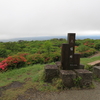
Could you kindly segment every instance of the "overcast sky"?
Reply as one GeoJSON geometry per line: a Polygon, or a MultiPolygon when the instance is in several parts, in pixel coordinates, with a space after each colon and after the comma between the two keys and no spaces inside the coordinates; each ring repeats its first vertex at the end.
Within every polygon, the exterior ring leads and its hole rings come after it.
{"type": "Polygon", "coordinates": [[[0,39],[5,39],[21,37],[25,37],[46,36],[66,35],[68,33],[77,33],[77,35],[100,35],[100,0],[0,0],[0,39]]]}

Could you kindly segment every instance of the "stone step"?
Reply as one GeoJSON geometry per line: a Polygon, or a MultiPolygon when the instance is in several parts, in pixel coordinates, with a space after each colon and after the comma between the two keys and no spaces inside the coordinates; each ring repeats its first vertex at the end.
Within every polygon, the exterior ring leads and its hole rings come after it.
{"type": "Polygon", "coordinates": [[[47,82],[51,82],[53,78],[60,76],[59,75],[59,70],[57,66],[58,65],[46,65],[44,69],[45,73],[44,71],[45,75],[45,79],[43,79],[47,82]]]}
{"type": "Polygon", "coordinates": [[[75,86],[74,81],[75,78],[76,80],[76,73],[74,71],[70,70],[60,70],[60,77],[62,80],[64,86],[70,88],[75,86]]]}
{"type": "Polygon", "coordinates": [[[94,66],[93,69],[93,73],[96,77],[100,78],[100,66],[94,66]]]}
{"type": "Polygon", "coordinates": [[[80,80],[80,86],[86,86],[87,87],[91,85],[92,83],[93,73],[92,72],[85,69],[77,69],[73,70],[76,72],[77,79],[80,78],[79,82],[80,80]]]}

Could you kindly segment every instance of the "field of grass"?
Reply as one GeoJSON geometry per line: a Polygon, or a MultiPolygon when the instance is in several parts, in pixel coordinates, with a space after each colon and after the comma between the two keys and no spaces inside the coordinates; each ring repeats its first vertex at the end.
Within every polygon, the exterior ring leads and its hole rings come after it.
{"type": "MultiPolygon", "coordinates": [[[[16,81],[23,83],[23,86],[19,88],[14,88],[8,89],[4,92],[5,96],[4,94],[3,99],[2,98],[1,96],[0,99],[1,100],[1,99],[3,100],[11,100],[11,97],[14,98],[18,95],[21,94],[23,94],[26,90],[30,88],[34,88],[40,91],[57,91],[59,86],[60,90],[62,87],[61,81],[58,77],[58,79],[54,79],[52,84],[50,83],[45,83],[43,80],[44,68],[45,64],[36,64],[38,65],[28,66],[23,68],[10,70],[2,73],[0,73],[0,87],[7,86],[13,82],[17,82],[16,81]]],[[[98,60],[100,59],[99,55],[98,57],[88,58],[81,58],[81,64],[87,65],[87,63],[98,60]]],[[[51,63],[49,64],[53,64],[55,63],[51,63]]]]}

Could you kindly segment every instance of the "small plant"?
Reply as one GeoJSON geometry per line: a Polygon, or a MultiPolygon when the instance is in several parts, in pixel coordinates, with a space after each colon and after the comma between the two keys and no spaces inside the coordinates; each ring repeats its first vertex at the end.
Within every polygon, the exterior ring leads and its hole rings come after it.
{"type": "Polygon", "coordinates": [[[85,69],[90,70],[88,71],[93,71],[93,66],[92,65],[88,65],[88,63],[85,67],[85,69]]]}
{"type": "Polygon", "coordinates": [[[52,80],[52,84],[56,89],[61,90],[63,90],[64,86],[62,81],[63,80],[59,78],[55,78],[52,80]]]}
{"type": "Polygon", "coordinates": [[[80,82],[82,79],[82,77],[78,76],[77,78],[73,79],[74,81],[75,86],[79,87],[80,86],[80,82]]]}

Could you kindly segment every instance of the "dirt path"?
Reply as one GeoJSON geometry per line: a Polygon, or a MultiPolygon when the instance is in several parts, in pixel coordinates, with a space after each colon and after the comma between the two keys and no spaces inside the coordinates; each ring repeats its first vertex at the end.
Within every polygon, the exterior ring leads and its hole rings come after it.
{"type": "MultiPolygon", "coordinates": [[[[4,93],[8,90],[12,88],[15,89],[16,92],[16,88],[20,87],[21,88],[23,84],[19,82],[14,82],[9,85],[5,87],[0,88],[0,97],[1,97],[0,100],[100,100],[100,82],[94,82],[95,88],[93,89],[83,89],[77,90],[79,89],[67,90],[59,92],[43,92],[39,91],[32,87],[28,89],[23,93],[25,94],[20,94],[16,96],[16,98],[5,99],[2,97],[4,94],[1,93],[4,91],[5,91],[4,93]]],[[[7,97],[9,95],[4,95],[7,97]]]]}
{"type": "Polygon", "coordinates": [[[89,89],[77,90],[73,89],[75,90],[68,90],[60,92],[57,92],[45,93],[37,91],[35,91],[32,89],[27,90],[24,95],[20,95],[15,99],[18,100],[100,100],[100,83],[96,82],[94,83],[96,87],[94,88],[96,89],[89,89]]]}

